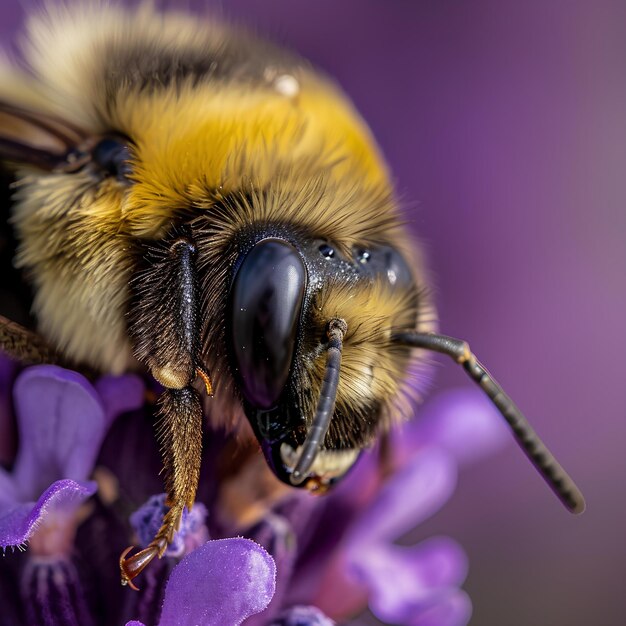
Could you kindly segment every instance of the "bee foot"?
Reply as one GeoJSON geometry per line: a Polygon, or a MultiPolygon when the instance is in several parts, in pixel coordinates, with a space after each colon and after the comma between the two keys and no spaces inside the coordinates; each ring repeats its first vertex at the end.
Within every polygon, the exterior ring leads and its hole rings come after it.
{"type": "Polygon", "coordinates": [[[121,585],[127,586],[136,591],[140,589],[131,581],[141,573],[154,558],[158,556],[160,558],[166,549],[168,544],[164,538],[156,540],[146,548],[127,558],[127,556],[134,548],[134,546],[130,546],[121,554],[119,562],[121,574],[121,585]]]}

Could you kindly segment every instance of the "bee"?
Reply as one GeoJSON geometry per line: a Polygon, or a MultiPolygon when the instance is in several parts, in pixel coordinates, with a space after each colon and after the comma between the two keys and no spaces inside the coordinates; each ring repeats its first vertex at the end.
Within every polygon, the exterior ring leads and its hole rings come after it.
{"type": "Polygon", "coordinates": [[[176,13],[89,4],[52,8],[30,20],[24,65],[5,63],[0,72],[0,159],[15,178],[10,223],[15,240],[14,266],[32,289],[32,321],[0,318],[0,349],[26,363],[58,362],[96,373],[147,372],[164,387],[159,399],[160,433],[169,510],[151,544],[133,555],[130,547],[119,559],[123,583],[130,584],[152,559],[163,554],[178,527],[184,507],[193,505],[199,478],[203,421],[235,430],[257,441],[269,468],[280,482],[318,492],[327,491],[349,471],[363,450],[384,435],[402,412],[409,374],[432,351],[452,357],[494,402],[527,456],[570,511],[583,511],[584,498],[511,400],[463,341],[438,334],[428,277],[419,249],[405,228],[387,167],[366,124],[337,85],[297,55],[233,28],[176,13]]]}

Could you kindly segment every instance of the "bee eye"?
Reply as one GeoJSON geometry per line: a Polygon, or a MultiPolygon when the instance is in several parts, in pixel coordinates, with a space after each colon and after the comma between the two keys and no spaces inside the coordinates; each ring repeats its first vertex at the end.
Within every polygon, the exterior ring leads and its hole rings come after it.
{"type": "Polygon", "coordinates": [[[362,264],[365,264],[369,262],[371,257],[371,253],[367,250],[363,248],[357,248],[354,253],[356,261],[362,264]]]}
{"type": "Polygon", "coordinates": [[[411,270],[402,255],[392,247],[389,247],[384,250],[385,269],[386,278],[392,286],[397,286],[406,287],[412,284],[414,280],[411,270]]]}
{"type": "Polygon", "coordinates": [[[291,368],[307,276],[303,261],[293,246],[281,240],[269,239],[260,242],[247,254],[236,274],[231,291],[232,315],[232,346],[244,397],[253,407],[267,409],[274,407],[284,388],[291,368]]]}
{"type": "Polygon", "coordinates": [[[319,250],[322,255],[326,258],[328,259],[332,259],[335,255],[335,250],[329,245],[330,244],[324,243],[319,246],[319,250]]]}
{"type": "Polygon", "coordinates": [[[381,279],[386,281],[393,287],[410,287],[413,283],[413,278],[412,273],[407,263],[401,254],[394,248],[390,246],[379,246],[369,250],[364,248],[357,248],[353,249],[353,257],[360,269],[359,271],[377,280],[381,279]]]}
{"type": "Polygon", "coordinates": [[[121,138],[109,137],[105,137],[96,144],[91,153],[92,161],[101,169],[110,175],[115,176],[120,182],[128,182],[130,176],[132,172],[130,165],[130,159],[131,157],[128,143],[121,138]]]}

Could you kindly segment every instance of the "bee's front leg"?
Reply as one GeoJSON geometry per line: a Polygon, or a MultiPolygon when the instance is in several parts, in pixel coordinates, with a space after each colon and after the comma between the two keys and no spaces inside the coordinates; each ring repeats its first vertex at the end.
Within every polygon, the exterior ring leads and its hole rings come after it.
{"type": "Polygon", "coordinates": [[[201,365],[199,357],[199,315],[198,290],[194,263],[195,247],[189,235],[181,235],[174,238],[164,247],[152,248],[147,255],[148,267],[134,281],[135,296],[131,313],[131,333],[135,340],[135,352],[139,359],[147,364],[153,376],[166,388],[160,399],[158,433],[163,455],[166,478],[167,504],[170,508],[153,540],[145,549],[127,558],[132,548],[127,549],[120,558],[122,582],[136,589],[131,581],[157,556],[162,556],[179,526],[185,505],[190,509],[194,502],[200,473],[203,416],[199,394],[192,384],[197,377],[201,378],[210,395],[212,391],[210,378],[201,365]]]}
{"type": "Polygon", "coordinates": [[[166,389],[159,399],[159,433],[166,477],[166,504],[170,507],[163,519],[161,526],[151,542],[147,547],[130,557],[126,557],[133,547],[129,547],[120,557],[122,584],[129,584],[133,589],[137,589],[132,581],[156,556],[161,557],[171,542],[180,524],[184,507],[191,508],[194,502],[199,478],[202,437],[202,411],[198,392],[189,385],[181,389],[166,389]]]}

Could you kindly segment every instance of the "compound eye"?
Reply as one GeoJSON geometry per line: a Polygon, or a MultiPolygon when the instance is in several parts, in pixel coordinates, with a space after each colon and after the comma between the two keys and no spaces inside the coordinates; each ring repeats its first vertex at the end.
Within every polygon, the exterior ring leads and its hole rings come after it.
{"type": "Polygon", "coordinates": [[[300,255],[294,247],[282,240],[268,239],[256,244],[244,259],[235,277],[232,288],[232,344],[243,396],[255,408],[268,409],[275,406],[286,384],[291,367],[306,284],[306,270],[300,255]]]}
{"type": "Polygon", "coordinates": [[[381,249],[384,259],[384,273],[389,283],[393,286],[404,287],[408,287],[412,285],[414,281],[411,270],[402,255],[394,248],[389,246],[381,249]]]}
{"type": "Polygon", "coordinates": [[[105,137],[98,142],[92,150],[91,155],[92,161],[102,170],[108,174],[114,176],[121,182],[129,182],[129,178],[132,172],[130,165],[131,156],[128,142],[120,137],[105,137]]]}
{"type": "Polygon", "coordinates": [[[370,248],[356,247],[353,251],[353,257],[356,264],[361,272],[377,280],[381,279],[385,281],[393,287],[405,288],[409,288],[413,285],[414,281],[411,270],[401,254],[395,248],[385,245],[370,248]]]}

